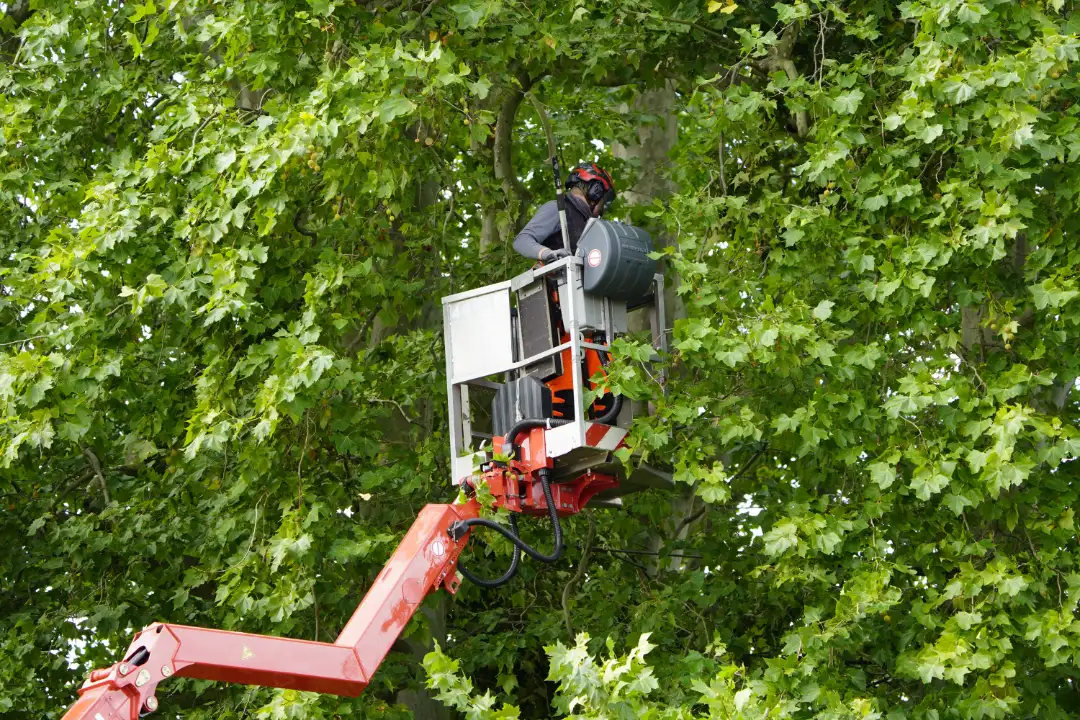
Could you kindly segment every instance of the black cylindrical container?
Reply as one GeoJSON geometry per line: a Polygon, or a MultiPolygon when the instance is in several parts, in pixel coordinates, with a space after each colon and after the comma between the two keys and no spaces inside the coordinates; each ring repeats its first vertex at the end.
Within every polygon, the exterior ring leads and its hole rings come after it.
{"type": "Polygon", "coordinates": [[[617,222],[596,219],[589,222],[578,243],[579,253],[584,257],[584,289],[586,293],[618,300],[631,301],[637,300],[649,292],[657,263],[648,256],[653,250],[652,238],[643,229],[617,222]]]}

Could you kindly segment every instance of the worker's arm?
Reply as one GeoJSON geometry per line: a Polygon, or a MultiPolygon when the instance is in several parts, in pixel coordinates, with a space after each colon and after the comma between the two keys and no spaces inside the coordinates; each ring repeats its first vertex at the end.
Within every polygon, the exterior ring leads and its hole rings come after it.
{"type": "Polygon", "coordinates": [[[515,238],[513,245],[515,251],[526,257],[534,259],[546,259],[542,256],[551,250],[543,245],[542,241],[553,234],[560,231],[559,216],[556,201],[549,201],[541,206],[533,217],[515,238]]]}

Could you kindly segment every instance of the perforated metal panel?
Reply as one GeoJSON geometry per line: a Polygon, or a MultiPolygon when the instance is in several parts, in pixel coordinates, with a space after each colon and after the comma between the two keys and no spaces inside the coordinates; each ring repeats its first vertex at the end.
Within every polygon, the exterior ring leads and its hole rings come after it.
{"type": "MultiPolygon", "coordinates": [[[[552,325],[552,314],[551,299],[544,280],[540,280],[520,289],[517,294],[519,319],[518,326],[520,337],[519,345],[521,349],[523,358],[529,358],[555,347],[555,331],[552,325]]],[[[521,374],[546,380],[561,372],[560,359],[558,355],[549,357],[520,369],[521,374]]]]}

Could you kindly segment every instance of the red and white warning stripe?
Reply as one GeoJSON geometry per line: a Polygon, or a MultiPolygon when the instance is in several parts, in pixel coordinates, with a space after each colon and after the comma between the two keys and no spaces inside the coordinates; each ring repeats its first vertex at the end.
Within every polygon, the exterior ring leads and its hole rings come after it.
{"type": "Polygon", "coordinates": [[[608,451],[612,451],[624,444],[628,429],[596,423],[588,423],[586,430],[585,442],[586,446],[608,451]]]}

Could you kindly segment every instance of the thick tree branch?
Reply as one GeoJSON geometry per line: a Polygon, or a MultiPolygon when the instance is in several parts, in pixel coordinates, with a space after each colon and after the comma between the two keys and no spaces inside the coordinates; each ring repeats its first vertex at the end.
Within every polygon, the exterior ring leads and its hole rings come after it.
{"type": "Polygon", "coordinates": [[[102,493],[105,505],[109,505],[111,502],[106,480],[103,473],[100,461],[96,455],[89,447],[83,446],[82,451],[87,458],[91,466],[102,493]]]}
{"type": "Polygon", "coordinates": [[[504,195],[508,201],[513,197],[518,203],[516,214],[518,228],[520,227],[523,216],[531,200],[531,195],[514,170],[512,158],[512,139],[517,111],[522,101],[534,82],[525,71],[519,69],[516,75],[517,85],[508,88],[500,109],[496,124],[494,140],[494,176],[501,184],[504,195]]]}
{"type": "MultiPolygon", "coordinates": [[[[756,62],[755,65],[758,69],[770,74],[779,71],[784,71],[790,81],[798,80],[800,75],[792,59],[795,42],[798,36],[797,24],[793,23],[785,28],[778,43],[772,47],[766,57],[756,62]]],[[[801,139],[806,137],[809,131],[809,115],[807,110],[792,113],[796,124],[796,134],[801,139]]]]}

